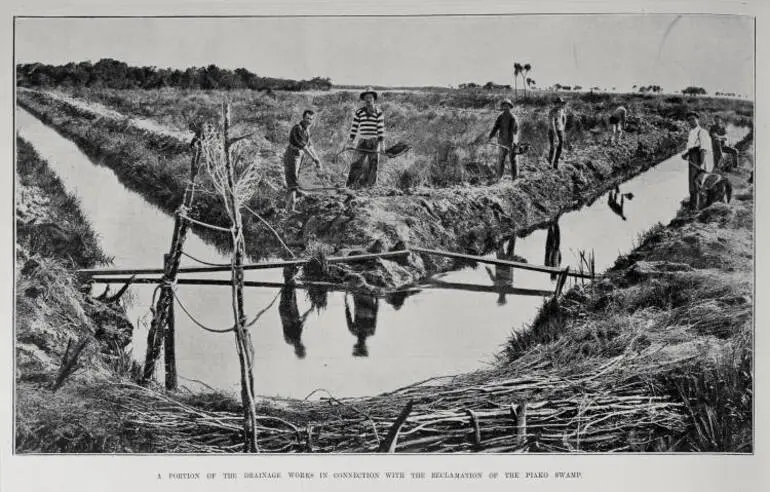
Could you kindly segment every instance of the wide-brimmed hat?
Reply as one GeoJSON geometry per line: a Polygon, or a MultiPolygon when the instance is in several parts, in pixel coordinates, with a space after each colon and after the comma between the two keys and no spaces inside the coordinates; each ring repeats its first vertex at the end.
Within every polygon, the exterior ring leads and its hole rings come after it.
{"type": "Polygon", "coordinates": [[[359,97],[361,101],[362,100],[364,99],[365,95],[370,94],[374,95],[373,96],[375,101],[377,100],[378,96],[377,92],[371,87],[368,87],[365,91],[361,92],[359,97]]]}
{"type": "Polygon", "coordinates": [[[686,117],[688,117],[692,116],[696,118],[699,118],[699,114],[697,112],[693,111],[689,111],[686,113],[686,117]]]}
{"type": "Polygon", "coordinates": [[[507,98],[505,99],[503,99],[500,103],[501,108],[502,106],[507,104],[508,105],[512,108],[514,106],[511,100],[507,98]]]}
{"type": "Polygon", "coordinates": [[[567,102],[561,97],[556,97],[554,101],[555,104],[564,104],[567,102]]]}

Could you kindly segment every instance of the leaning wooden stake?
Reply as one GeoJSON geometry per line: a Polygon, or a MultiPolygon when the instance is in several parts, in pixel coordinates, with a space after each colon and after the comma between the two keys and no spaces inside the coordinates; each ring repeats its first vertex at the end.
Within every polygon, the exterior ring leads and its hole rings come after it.
{"type": "Polygon", "coordinates": [[[405,422],[412,410],[414,402],[411,399],[404,407],[394,423],[392,425],[389,430],[385,440],[380,443],[379,452],[386,453],[394,453],[396,448],[399,433],[405,422]]]}
{"type": "Polygon", "coordinates": [[[165,386],[167,390],[176,390],[178,387],[178,382],[176,362],[175,351],[175,326],[174,303],[172,302],[169,306],[168,320],[164,340],[165,386]]]}
{"type": "MultiPolygon", "coordinates": [[[[173,286],[176,280],[184,244],[190,223],[185,219],[186,211],[192,205],[195,184],[201,152],[198,135],[196,135],[190,166],[190,181],[186,188],[180,208],[176,213],[170,251],[164,258],[164,271],[158,299],[154,309],[154,313],[148,334],[145,361],[141,378],[141,384],[146,385],[154,376],[155,366],[165,339],[165,331],[171,315],[171,307],[174,301],[173,286]]],[[[174,389],[177,385],[175,374],[173,380],[166,379],[166,389],[174,389]]]]}

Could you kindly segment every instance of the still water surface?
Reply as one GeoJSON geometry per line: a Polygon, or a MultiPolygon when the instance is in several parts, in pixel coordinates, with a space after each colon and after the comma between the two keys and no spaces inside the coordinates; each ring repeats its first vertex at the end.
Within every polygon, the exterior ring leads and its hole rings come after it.
{"type": "MultiPolygon", "coordinates": [[[[406,297],[378,299],[335,292],[310,294],[302,289],[250,287],[245,292],[247,316],[251,317],[268,305],[272,306],[251,329],[256,355],[254,373],[257,394],[303,398],[319,387],[337,396],[361,396],[387,391],[431,377],[471,371],[491,362],[512,332],[526,327],[544,301],[543,297],[427,288],[406,297]]],[[[587,207],[563,215],[550,230],[538,230],[500,249],[499,257],[519,256],[534,264],[558,263],[554,239],[559,236],[561,264],[578,268],[578,251],[594,252],[598,273],[612,265],[618,255],[631,250],[639,235],[658,222],[666,222],[674,216],[687,192],[686,163],[676,156],[622,185],[617,196],[606,194],[587,207]]],[[[30,142],[62,180],[67,190],[79,196],[83,211],[99,235],[103,250],[121,267],[160,267],[163,255],[169,248],[174,219],[122,185],[110,169],[89,159],[76,146],[20,108],[16,111],[18,133],[30,142]]],[[[214,334],[197,327],[177,305],[176,316],[177,361],[180,384],[199,388],[193,379],[237,395],[239,388],[239,371],[233,333],[214,334]]],[[[203,326],[219,329],[233,325],[230,287],[178,285],[177,292],[181,303],[203,326]]],[[[135,326],[134,357],[143,361],[153,286],[139,284],[131,288],[133,299],[128,312],[135,326]]],[[[510,273],[481,266],[440,275],[441,281],[492,286],[510,284],[510,273]]],[[[512,280],[516,288],[552,290],[555,282],[546,274],[516,270],[512,280]]],[[[216,263],[230,262],[212,246],[191,233],[184,250],[197,258],[216,263]]],[[[246,280],[282,282],[281,270],[246,271],[246,280]]],[[[746,131],[730,128],[733,142],[746,131]]],[[[197,277],[228,279],[226,272],[197,277]]],[[[185,257],[182,266],[200,266],[185,257]]]]}

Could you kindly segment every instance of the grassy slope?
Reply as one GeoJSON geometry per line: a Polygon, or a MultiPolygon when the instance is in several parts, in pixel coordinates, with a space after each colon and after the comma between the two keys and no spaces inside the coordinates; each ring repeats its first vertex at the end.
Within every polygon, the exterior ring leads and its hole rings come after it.
{"type": "Polygon", "coordinates": [[[574,288],[559,306],[550,306],[542,311],[526,335],[511,338],[506,350],[507,360],[535,357],[549,359],[555,368],[579,366],[592,360],[609,358],[630,350],[655,353],[649,366],[674,363],[667,373],[649,379],[656,391],[668,394],[686,403],[690,420],[689,432],[673,447],[690,450],[749,452],[752,448],[753,218],[754,192],[748,178],[753,165],[753,146],[744,146],[743,167],[727,175],[734,187],[733,201],[728,205],[718,203],[697,212],[683,208],[667,227],[657,227],[647,233],[633,252],[621,258],[602,280],[586,289],[574,288]]]}
{"type": "Polygon", "coordinates": [[[129,372],[132,364],[122,350],[130,341],[132,329],[120,306],[104,304],[88,297],[80,289],[81,285],[72,269],[95,266],[108,260],[100,250],[94,234],[79,208],[76,198],[66,193],[59,179],[26,141],[18,138],[16,144],[17,153],[16,254],[16,450],[20,452],[108,450],[108,442],[117,438],[115,412],[105,412],[102,402],[106,395],[96,388],[118,368],[129,372]],[[68,341],[85,339],[90,340],[79,360],[83,368],[68,379],[59,391],[52,393],[48,389],[55,378],[68,341]]]}

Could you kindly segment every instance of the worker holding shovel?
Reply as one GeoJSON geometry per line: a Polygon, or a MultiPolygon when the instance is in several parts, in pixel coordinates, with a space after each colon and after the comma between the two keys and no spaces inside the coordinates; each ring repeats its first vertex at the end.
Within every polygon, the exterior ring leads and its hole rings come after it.
{"type": "Polygon", "coordinates": [[[497,145],[499,149],[497,168],[496,182],[500,181],[504,175],[506,158],[509,158],[511,164],[512,180],[517,179],[517,153],[515,147],[519,141],[519,127],[516,119],[511,112],[513,105],[510,99],[506,99],[501,102],[502,113],[498,116],[489,136],[490,143],[497,134],[497,145]]]}
{"type": "Polygon", "coordinates": [[[384,136],[384,114],[375,104],[379,95],[370,87],[360,94],[360,98],[366,104],[355,112],[349,135],[349,139],[345,148],[352,147],[356,137],[359,137],[356,155],[350,169],[346,185],[351,188],[370,187],[376,184],[379,160],[379,156],[382,151],[384,136]]]}
{"type": "Polygon", "coordinates": [[[297,196],[306,194],[299,189],[298,180],[298,176],[302,159],[303,153],[312,159],[320,171],[323,167],[320,160],[317,156],[310,140],[309,128],[313,125],[315,112],[307,108],[303,113],[301,121],[292,128],[289,135],[289,142],[283,158],[284,172],[287,189],[287,198],[286,209],[292,212],[296,212],[296,200],[297,196]]]}

